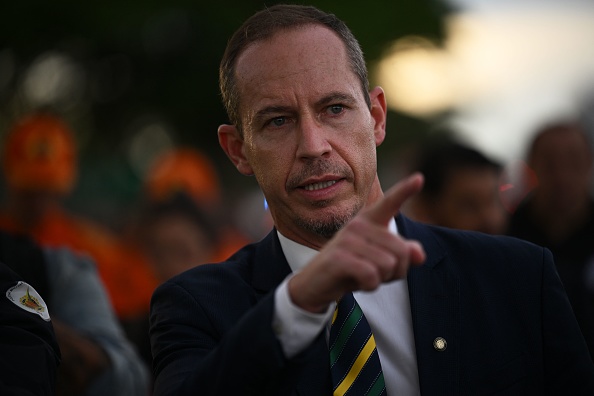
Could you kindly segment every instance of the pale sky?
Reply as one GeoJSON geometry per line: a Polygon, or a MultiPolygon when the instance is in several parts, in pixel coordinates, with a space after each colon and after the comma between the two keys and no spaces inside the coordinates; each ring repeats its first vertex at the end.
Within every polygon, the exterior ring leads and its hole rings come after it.
{"type": "Polygon", "coordinates": [[[395,47],[394,54],[383,62],[374,72],[380,84],[386,88],[389,103],[398,109],[419,116],[430,115],[447,108],[457,110],[450,122],[460,131],[462,138],[486,153],[504,162],[512,161],[522,157],[531,134],[539,125],[560,118],[572,118],[584,107],[583,99],[594,92],[594,1],[498,0],[449,0],[463,8],[462,12],[446,20],[447,36],[444,45],[436,45],[417,37],[403,38],[395,47]]]}

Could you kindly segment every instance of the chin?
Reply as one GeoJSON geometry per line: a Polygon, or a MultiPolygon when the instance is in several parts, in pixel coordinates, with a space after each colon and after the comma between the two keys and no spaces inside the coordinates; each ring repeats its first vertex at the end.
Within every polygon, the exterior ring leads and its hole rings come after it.
{"type": "Polygon", "coordinates": [[[325,213],[321,211],[314,211],[314,217],[311,212],[305,217],[301,217],[296,220],[298,226],[324,238],[329,239],[353,218],[359,210],[352,208],[349,210],[338,210],[335,209],[325,213]]]}

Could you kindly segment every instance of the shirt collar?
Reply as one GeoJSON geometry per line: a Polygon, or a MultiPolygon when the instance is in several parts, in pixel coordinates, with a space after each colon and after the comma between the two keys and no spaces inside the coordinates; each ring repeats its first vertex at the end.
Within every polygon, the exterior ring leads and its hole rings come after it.
{"type": "MultiPolygon", "coordinates": [[[[292,271],[297,272],[303,268],[314,258],[318,251],[298,243],[285,237],[277,230],[278,235],[282,250],[292,271]]],[[[391,218],[388,225],[389,230],[394,234],[398,234],[397,227],[395,220],[391,218]]]]}

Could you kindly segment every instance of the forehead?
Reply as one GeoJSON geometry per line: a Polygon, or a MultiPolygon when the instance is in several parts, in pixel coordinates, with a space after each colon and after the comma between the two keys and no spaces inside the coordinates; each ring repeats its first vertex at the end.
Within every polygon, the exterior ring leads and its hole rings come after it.
{"type": "Polygon", "coordinates": [[[352,90],[359,87],[358,80],[349,63],[345,45],[335,32],[321,25],[305,25],[305,26],[279,31],[269,38],[253,43],[245,49],[238,59],[235,71],[237,84],[242,102],[249,102],[250,107],[256,101],[266,98],[288,95],[298,96],[302,94],[316,92],[352,90]],[[245,96],[249,94],[249,101],[245,96]]]}

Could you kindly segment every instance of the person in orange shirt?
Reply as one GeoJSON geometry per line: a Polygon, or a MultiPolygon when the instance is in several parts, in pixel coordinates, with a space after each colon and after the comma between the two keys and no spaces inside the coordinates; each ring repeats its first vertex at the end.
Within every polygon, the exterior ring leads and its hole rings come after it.
{"type": "Polygon", "coordinates": [[[89,255],[96,264],[99,275],[105,286],[116,314],[124,326],[138,318],[146,318],[152,293],[157,284],[156,278],[145,263],[144,257],[126,245],[106,227],[67,210],[63,204],[63,199],[69,195],[75,184],[77,173],[77,153],[73,133],[64,120],[51,113],[35,113],[21,119],[10,129],[4,145],[3,164],[6,187],[6,199],[0,211],[0,228],[8,232],[28,235],[44,246],[66,246],[77,253],[89,255]]]}

